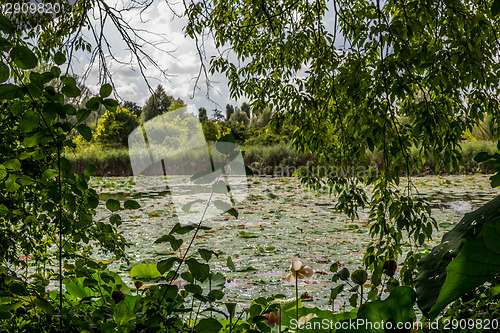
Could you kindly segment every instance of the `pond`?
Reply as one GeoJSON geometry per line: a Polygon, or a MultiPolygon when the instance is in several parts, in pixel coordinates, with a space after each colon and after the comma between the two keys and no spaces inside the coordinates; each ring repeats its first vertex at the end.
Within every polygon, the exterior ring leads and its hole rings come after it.
{"type": "MultiPolygon", "coordinates": [[[[367,211],[361,211],[358,219],[352,221],[345,216],[334,211],[334,200],[324,190],[317,193],[301,186],[296,178],[262,178],[251,178],[248,197],[236,206],[240,216],[235,218],[226,214],[212,218],[204,224],[212,229],[199,232],[194,242],[195,248],[202,247],[215,251],[220,255],[209,262],[214,272],[221,271],[227,278],[224,301],[234,301],[243,306],[259,296],[269,296],[273,294],[284,294],[288,297],[294,297],[294,286],[285,281],[291,261],[295,258],[312,267],[315,273],[313,277],[299,282],[299,292],[310,292],[314,301],[306,306],[329,307],[330,289],[339,284],[331,282],[332,273],[328,271],[331,264],[338,261],[351,271],[360,266],[366,245],[370,242],[367,211]],[[237,270],[233,272],[228,269],[226,259],[231,256],[237,270]]],[[[118,270],[125,280],[132,283],[127,271],[137,263],[160,261],[173,255],[169,244],[152,244],[156,239],[167,233],[177,221],[177,214],[163,177],[144,177],[139,187],[133,177],[102,178],[96,177],[91,180],[92,185],[100,194],[102,201],[98,211],[98,216],[108,215],[103,202],[109,198],[123,200],[131,198],[140,203],[141,209],[121,212],[123,223],[119,228],[131,243],[128,253],[131,259],[131,265],[127,266],[119,262],[113,262],[110,268],[118,270]]],[[[438,244],[443,234],[451,229],[464,215],[499,195],[499,191],[490,187],[487,175],[456,175],[416,177],[412,179],[419,195],[429,200],[440,229],[432,241],[425,244],[421,251],[438,244]]],[[[336,310],[344,304],[345,298],[339,297],[335,303],[336,310]]],[[[179,251],[185,251],[188,237],[184,237],[185,241],[179,251]]],[[[105,259],[96,254],[96,258],[105,259]]]]}

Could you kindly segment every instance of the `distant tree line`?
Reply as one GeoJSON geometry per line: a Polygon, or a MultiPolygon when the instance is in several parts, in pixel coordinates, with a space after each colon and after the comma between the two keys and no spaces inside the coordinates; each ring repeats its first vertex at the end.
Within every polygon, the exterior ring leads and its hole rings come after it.
{"type": "MultiPolygon", "coordinates": [[[[128,136],[135,128],[157,116],[186,106],[182,99],[169,95],[162,86],[158,85],[143,107],[132,101],[123,101],[117,110],[112,112],[103,110],[87,124],[93,129],[95,143],[111,147],[126,147],[128,143],[128,136]]],[[[198,108],[198,118],[201,124],[207,141],[212,142],[226,134],[232,134],[239,144],[271,144],[283,140],[286,130],[282,133],[266,130],[272,118],[272,111],[268,106],[261,109],[252,108],[250,104],[244,103],[240,107],[227,104],[225,112],[216,108],[209,113],[206,107],[198,108]]],[[[92,98],[90,93],[88,99],[92,98]]]]}

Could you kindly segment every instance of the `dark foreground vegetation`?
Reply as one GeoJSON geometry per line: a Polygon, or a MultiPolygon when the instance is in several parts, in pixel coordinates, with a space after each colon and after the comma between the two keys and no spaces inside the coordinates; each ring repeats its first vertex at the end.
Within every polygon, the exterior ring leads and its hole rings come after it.
{"type": "MultiPolygon", "coordinates": [[[[127,286],[100,256],[127,263],[127,241],[119,231],[124,211],[139,209],[137,201],[106,200],[107,215],[96,217],[99,195],[88,183],[99,170],[90,164],[77,174],[69,157],[73,150],[98,141],[104,145],[126,145],[127,132],[157,117],[184,107],[182,101],[167,96],[165,106],[154,97],[138,117],[133,108],[112,98],[112,84],[102,84],[97,93],[82,99],[84,89],[61,67],[71,62],[73,51],[86,50],[106,62],[104,33],[94,33],[94,45],[82,38],[81,27],[95,27],[95,16],[112,22],[140,63],[148,58],[131,36],[133,30],[117,10],[98,0],[73,2],[49,1],[64,6],[65,11],[52,14],[21,11],[8,17],[0,14],[0,160],[0,332],[226,332],[411,331],[419,319],[428,331],[466,330],[493,331],[498,329],[500,293],[500,214],[498,197],[463,218],[430,253],[422,248],[438,225],[427,202],[416,196],[410,180],[399,175],[420,174],[434,159],[435,170],[454,171],[471,168],[472,146],[459,144],[486,122],[493,142],[498,140],[499,99],[494,93],[500,85],[497,56],[500,1],[411,1],[405,2],[325,1],[222,1],[210,3],[186,1],[184,11],[188,20],[185,33],[203,46],[209,35],[219,47],[233,51],[234,59],[221,52],[208,60],[199,48],[204,66],[227,75],[232,97],[248,96],[254,109],[271,112],[275,128],[291,130],[285,134],[301,157],[303,153],[329,168],[376,163],[379,172],[350,175],[326,173],[325,177],[312,173],[299,174],[303,184],[313,189],[327,187],[335,198],[335,210],[355,219],[360,208],[368,209],[371,238],[359,268],[350,271],[332,259],[329,273],[337,286],[330,291],[332,303],[341,292],[348,293],[352,310],[330,311],[304,305],[297,281],[311,276],[312,270],[304,258],[291,258],[287,282],[294,285],[295,296],[267,295],[253,300],[249,308],[242,309],[224,297],[225,276],[213,272],[209,261],[218,254],[208,246],[195,249],[192,245],[199,231],[208,229],[200,221],[176,225],[154,242],[170,244],[172,257],[153,263],[135,265],[130,272],[135,284],[127,286]],[[333,30],[324,23],[330,12],[335,19],[333,30]],[[344,47],[335,47],[339,34],[344,40],[344,47]],[[410,243],[412,250],[403,254],[404,242],[410,243]]],[[[271,142],[252,141],[269,131],[247,135],[244,113],[251,124],[253,117],[242,108],[224,120],[219,111],[214,123],[198,109],[208,140],[216,142],[211,156],[223,157],[190,179],[197,184],[209,184],[211,192],[228,196],[212,204],[223,213],[238,217],[231,189],[226,182],[227,170],[235,171],[236,143],[245,144],[248,159],[257,144],[273,149],[271,142]]],[[[491,187],[500,186],[500,154],[489,149],[476,154],[473,160],[492,172],[491,187]]],[[[271,164],[286,163],[275,152],[268,157],[271,164]]],[[[108,68],[104,67],[103,76],[112,82],[108,68]]],[[[148,2],[134,1],[133,6],[148,6],[148,2]]],[[[229,256],[227,269],[237,269],[229,256]]],[[[198,199],[183,206],[187,212],[198,199]]],[[[263,152],[254,159],[266,158],[263,152]]]]}

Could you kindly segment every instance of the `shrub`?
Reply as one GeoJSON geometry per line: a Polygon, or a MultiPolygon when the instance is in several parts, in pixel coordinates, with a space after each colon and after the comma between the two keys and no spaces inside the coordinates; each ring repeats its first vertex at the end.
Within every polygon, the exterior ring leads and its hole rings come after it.
{"type": "Polygon", "coordinates": [[[95,140],[101,144],[110,145],[116,145],[127,146],[128,138],[129,134],[137,127],[139,126],[139,121],[133,113],[127,109],[123,108],[120,108],[113,112],[108,110],[100,119],[96,130],[95,140]]]}

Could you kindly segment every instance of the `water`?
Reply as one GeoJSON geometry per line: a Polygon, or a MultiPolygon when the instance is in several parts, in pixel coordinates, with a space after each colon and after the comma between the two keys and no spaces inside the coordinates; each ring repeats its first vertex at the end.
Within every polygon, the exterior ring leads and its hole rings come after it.
{"type": "MultiPolygon", "coordinates": [[[[310,292],[314,299],[306,306],[332,307],[328,304],[329,290],[339,284],[331,282],[332,274],[329,270],[330,265],[337,261],[352,271],[360,267],[365,247],[370,241],[367,210],[361,211],[358,219],[353,221],[333,210],[334,200],[326,194],[315,193],[300,186],[298,180],[291,178],[255,178],[249,190],[248,198],[236,206],[239,213],[238,219],[224,214],[205,223],[213,229],[206,231],[200,231],[194,243],[195,247],[203,247],[217,252],[219,256],[210,262],[211,268],[224,274],[228,279],[224,301],[236,301],[242,306],[247,306],[251,300],[263,295],[284,294],[288,297],[294,297],[294,285],[284,282],[292,259],[296,258],[313,268],[315,274],[312,278],[299,281],[299,293],[310,292]],[[226,257],[230,255],[238,271],[232,273],[226,265],[226,257]],[[240,238],[240,231],[256,234],[256,238],[240,238]],[[265,251],[272,246],[273,250],[265,251]]],[[[159,261],[173,255],[169,244],[153,244],[154,240],[167,233],[178,220],[167,188],[160,184],[164,179],[156,180],[151,176],[150,183],[144,183],[139,187],[129,178],[92,178],[92,184],[99,192],[103,201],[98,211],[99,216],[105,216],[104,200],[111,198],[122,200],[133,198],[141,204],[141,208],[134,211],[121,211],[123,223],[120,227],[126,238],[133,244],[128,253],[134,263],[149,261],[159,261]]],[[[478,175],[474,176],[429,176],[412,178],[419,195],[429,201],[434,215],[440,227],[432,241],[427,242],[425,248],[437,245],[443,234],[454,226],[464,215],[497,196],[499,192],[489,186],[488,176],[478,175]]],[[[127,268],[119,261],[111,264],[130,284],[127,268]]],[[[184,251],[190,234],[184,236],[185,242],[179,251],[184,251]]],[[[346,299],[340,297],[335,307],[339,308],[346,299]]]]}

